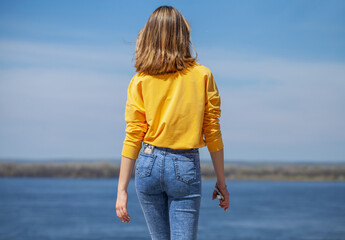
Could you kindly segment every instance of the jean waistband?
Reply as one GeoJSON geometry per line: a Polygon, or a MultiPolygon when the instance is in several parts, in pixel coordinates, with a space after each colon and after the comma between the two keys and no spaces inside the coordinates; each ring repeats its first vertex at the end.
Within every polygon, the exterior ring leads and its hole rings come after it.
{"type": "Polygon", "coordinates": [[[199,148],[180,149],[175,149],[163,147],[160,147],[156,146],[143,142],[143,147],[144,149],[149,146],[153,149],[153,153],[155,150],[164,151],[162,152],[177,153],[181,153],[179,154],[186,153],[199,153],[199,148]]]}

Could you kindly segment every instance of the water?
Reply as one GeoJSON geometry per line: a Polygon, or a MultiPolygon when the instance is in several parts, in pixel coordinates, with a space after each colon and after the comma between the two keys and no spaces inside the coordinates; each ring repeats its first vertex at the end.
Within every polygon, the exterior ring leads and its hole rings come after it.
{"type": "MultiPolygon", "coordinates": [[[[116,216],[115,205],[117,180],[111,179],[65,179],[43,178],[0,178],[0,239],[13,240],[66,240],[73,239],[77,240],[144,239],[150,239],[146,224],[136,196],[133,181],[128,185],[129,197],[128,210],[131,215],[131,224],[123,224],[116,216]]],[[[228,212],[224,213],[215,200],[210,200],[214,181],[203,181],[203,196],[200,215],[198,240],[215,239],[260,240],[292,239],[303,240],[336,240],[345,239],[345,182],[277,182],[255,181],[238,181],[226,182],[230,188],[231,202],[228,212]]]]}

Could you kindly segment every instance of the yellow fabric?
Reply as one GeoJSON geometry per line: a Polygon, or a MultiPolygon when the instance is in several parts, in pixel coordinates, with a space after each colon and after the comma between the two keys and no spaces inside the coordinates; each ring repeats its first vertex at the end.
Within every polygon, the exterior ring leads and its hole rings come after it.
{"type": "Polygon", "coordinates": [[[198,148],[206,146],[210,152],[215,152],[223,148],[222,136],[219,121],[221,113],[220,107],[221,103],[219,92],[211,71],[206,67],[198,63],[193,66],[181,71],[174,73],[158,75],[154,75],[136,74],[130,81],[127,92],[127,98],[125,114],[125,121],[127,122],[125,139],[123,143],[122,155],[129,158],[137,159],[143,141],[155,146],[164,147],[175,149],[198,148]]]}

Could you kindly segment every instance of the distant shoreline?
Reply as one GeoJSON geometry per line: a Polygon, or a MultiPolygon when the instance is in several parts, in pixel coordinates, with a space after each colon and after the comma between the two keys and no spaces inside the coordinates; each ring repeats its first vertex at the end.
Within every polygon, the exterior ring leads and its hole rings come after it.
{"type": "MultiPolygon", "coordinates": [[[[281,163],[259,162],[251,163],[245,162],[243,163],[226,163],[224,171],[227,180],[258,180],[281,181],[345,181],[345,163],[333,163],[329,164],[321,163],[295,163],[281,163]]],[[[0,177],[35,177],[72,178],[117,178],[119,174],[119,163],[115,163],[110,161],[60,161],[50,161],[46,162],[40,161],[0,161],[0,177]]],[[[213,166],[209,163],[201,163],[202,179],[215,179],[216,177],[214,173],[213,166]]],[[[131,176],[134,177],[134,171],[131,176]]]]}

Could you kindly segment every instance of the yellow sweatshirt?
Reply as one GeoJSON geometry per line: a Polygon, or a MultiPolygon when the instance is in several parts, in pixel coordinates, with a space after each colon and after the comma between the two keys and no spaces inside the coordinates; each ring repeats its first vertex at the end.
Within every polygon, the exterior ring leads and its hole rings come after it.
{"type": "Polygon", "coordinates": [[[155,146],[176,149],[199,148],[206,146],[210,152],[215,152],[223,148],[223,144],[219,121],[221,113],[220,105],[221,101],[217,86],[210,70],[206,67],[196,62],[195,65],[181,71],[173,73],[158,75],[149,75],[137,73],[131,80],[128,87],[125,115],[125,121],[127,122],[125,139],[123,143],[122,155],[132,159],[137,159],[143,141],[155,146]]]}

